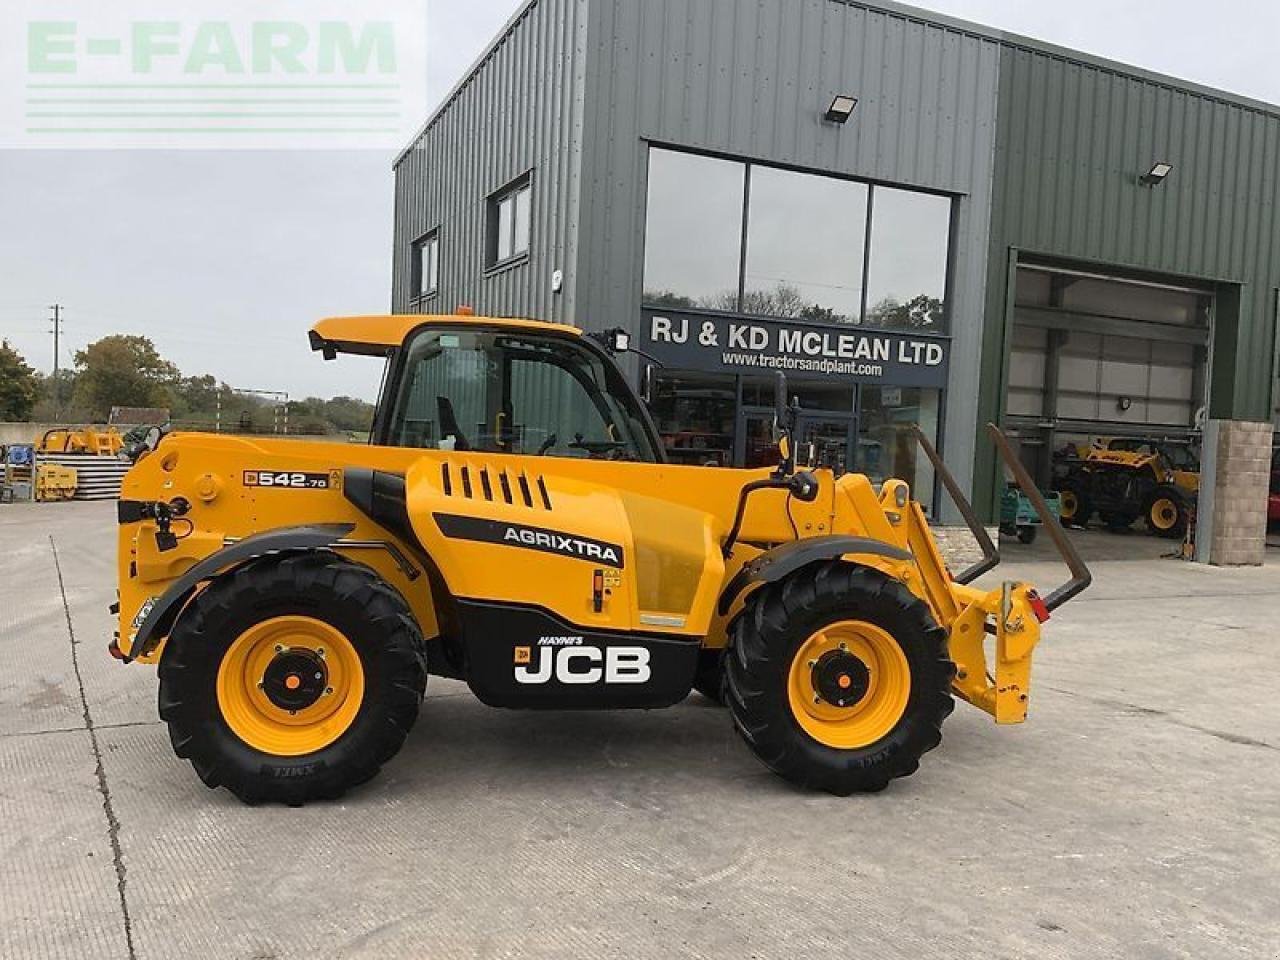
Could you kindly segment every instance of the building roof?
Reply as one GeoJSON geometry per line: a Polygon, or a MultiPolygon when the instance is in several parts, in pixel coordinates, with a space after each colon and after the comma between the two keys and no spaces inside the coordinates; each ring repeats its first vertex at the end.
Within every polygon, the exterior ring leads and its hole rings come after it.
{"type": "MultiPolygon", "coordinates": [[[[1280,105],[1237,94],[1087,53],[890,0],[827,0],[899,16],[905,19],[942,26],[960,33],[1001,43],[1005,46],[1056,57],[1066,61],[1089,65],[1121,75],[1280,118],[1280,105]]],[[[448,93],[393,161],[393,169],[445,112],[538,0],[525,0],[448,93]]]]}
{"type": "Polygon", "coordinates": [[[434,315],[420,314],[394,314],[388,315],[344,316],[323,318],[311,328],[310,339],[313,350],[333,349],[339,352],[372,355],[382,355],[389,349],[399,347],[414,330],[429,323],[457,325],[500,325],[507,328],[544,330],[562,335],[581,335],[579,328],[563,324],[518,318],[483,317],[466,314],[434,315]]]}

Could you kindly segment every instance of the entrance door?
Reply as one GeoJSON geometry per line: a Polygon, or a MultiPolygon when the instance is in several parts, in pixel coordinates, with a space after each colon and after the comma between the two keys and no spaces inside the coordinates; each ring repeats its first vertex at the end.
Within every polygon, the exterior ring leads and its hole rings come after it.
{"type": "Polygon", "coordinates": [[[857,436],[857,419],[853,414],[809,413],[802,412],[797,424],[797,440],[802,454],[807,458],[812,444],[813,464],[831,467],[838,473],[848,472],[854,464],[854,448],[857,436]]]}
{"type": "MultiPolygon", "coordinates": [[[[837,413],[826,411],[806,411],[802,409],[797,421],[795,436],[798,457],[803,461],[808,456],[809,444],[813,445],[816,464],[828,465],[841,472],[851,469],[854,462],[854,447],[857,436],[857,420],[855,414],[837,413]]],[[[744,467],[751,468],[777,466],[779,455],[773,433],[774,411],[770,409],[743,406],[739,415],[739,446],[735,460],[744,467]]]]}

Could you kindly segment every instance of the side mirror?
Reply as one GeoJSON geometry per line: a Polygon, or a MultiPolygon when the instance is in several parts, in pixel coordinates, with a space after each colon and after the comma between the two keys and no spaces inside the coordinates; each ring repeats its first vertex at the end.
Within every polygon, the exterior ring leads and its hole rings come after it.
{"type": "Polygon", "coordinates": [[[774,424],[775,430],[781,432],[790,430],[792,413],[787,401],[787,381],[784,373],[777,371],[775,375],[775,403],[774,424]]]}
{"type": "Polygon", "coordinates": [[[784,477],[793,473],[795,468],[795,455],[793,437],[793,430],[796,418],[795,408],[788,404],[786,376],[777,370],[775,380],[775,405],[774,428],[781,461],[774,475],[784,477]]]}

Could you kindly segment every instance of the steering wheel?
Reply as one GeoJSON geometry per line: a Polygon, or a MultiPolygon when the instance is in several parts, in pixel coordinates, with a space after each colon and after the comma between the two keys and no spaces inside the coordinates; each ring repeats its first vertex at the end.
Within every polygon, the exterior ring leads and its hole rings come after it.
{"type": "Polygon", "coordinates": [[[577,433],[574,440],[566,445],[572,449],[581,449],[593,455],[607,454],[625,448],[626,444],[620,441],[610,440],[586,440],[581,433],[577,433]]]}

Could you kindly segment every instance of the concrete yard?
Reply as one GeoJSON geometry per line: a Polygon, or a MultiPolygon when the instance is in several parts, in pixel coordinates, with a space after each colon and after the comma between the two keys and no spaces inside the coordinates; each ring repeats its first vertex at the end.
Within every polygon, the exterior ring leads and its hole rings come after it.
{"type": "MultiPolygon", "coordinates": [[[[1249,569],[1213,569],[1157,557],[1169,547],[1143,537],[1141,560],[1097,560],[1094,588],[1054,616],[1039,651],[1029,724],[1003,729],[961,703],[919,773],[880,794],[843,799],[797,791],[767,772],[738,740],[725,713],[695,694],[675,709],[649,713],[523,714],[485,708],[459,684],[432,678],[421,718],[402,753],[375,779],[338,805],[245,808],[225,791],[210,792],[173,753],[155,708],[155,669],[109,659],[115,540],[113,503],[0,507],[0,958],[15,958],[572,957],[812,957],[983,957],[1276,958],[1280,951],[1280,562],[1249,569]]],[[[1060,577],[1044,545],[1005,544],[1010,568],[1050,585],[1060,577]]],[[[1101,556],[1124,556],[1104,532],[1075,535],[1101,556]]]]}

